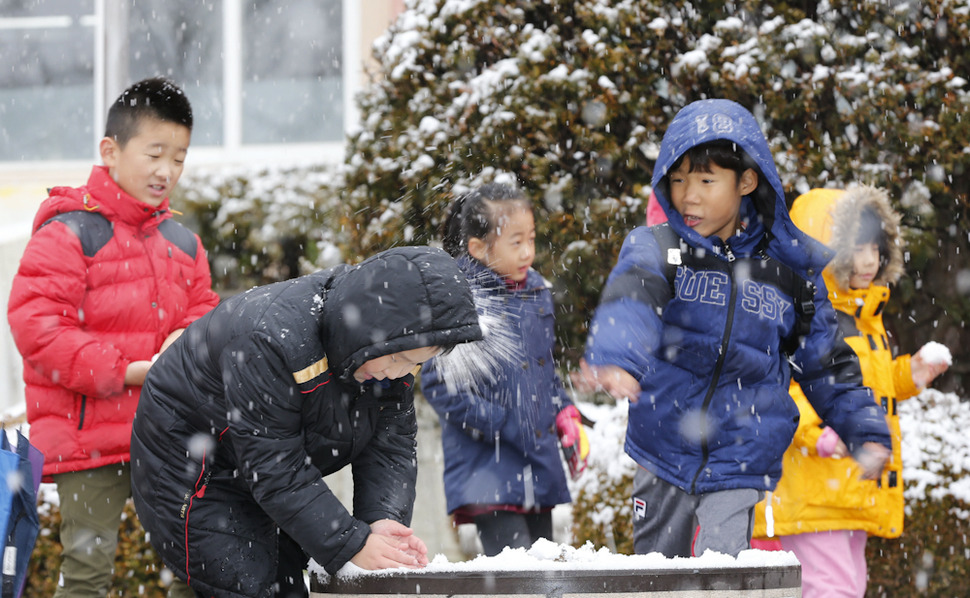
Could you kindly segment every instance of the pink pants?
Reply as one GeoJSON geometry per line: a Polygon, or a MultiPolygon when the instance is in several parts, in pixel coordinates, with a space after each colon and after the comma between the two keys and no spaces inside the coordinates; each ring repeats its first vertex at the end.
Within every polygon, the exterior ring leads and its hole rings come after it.
{"type": "Polygon", "coordinates": [[[834,597],[861,598],[865,595],[867,583],[867,567],[865,553],[867,533],[856,530],[837,530],[824,532],[809,533],[780,537],[782,548],[795,554],[802,566],[802,598],[830,598],[834,597]]]}

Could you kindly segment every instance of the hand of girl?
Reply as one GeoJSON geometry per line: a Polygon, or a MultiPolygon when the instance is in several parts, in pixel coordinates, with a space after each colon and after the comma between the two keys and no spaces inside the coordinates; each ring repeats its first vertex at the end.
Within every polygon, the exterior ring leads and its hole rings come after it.
{"type": "Polygon", "coordinates": [[[944,346],[932,343],[927,343],[910,360],[913,383],[920,389],[927,387],[937,377],[948,369],[951,359],[948,352],[944,346]]]}

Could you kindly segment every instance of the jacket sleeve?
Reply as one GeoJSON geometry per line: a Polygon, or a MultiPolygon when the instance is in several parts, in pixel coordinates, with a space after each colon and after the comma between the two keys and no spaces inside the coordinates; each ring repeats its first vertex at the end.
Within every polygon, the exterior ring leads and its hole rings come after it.
{"type": "Polygon", "coordinates": [[[898,356],[892,363],[893,367],[893,376],[894,388],[897,400],[906,400],[920,393],[920,389],[913,381],[911,362],[912,355],[908,354],[898,356]]]}
{"type": "Polygon", "coordinates": [[[627,371],[642,383],[654,368],[655,355],[662,337],[663,324],[660,313],[673,296],[665,274],[659,246],[651,233],[645,227],[639,227],[628,235],[621,249],[617,264],[610,274],[591,323],[585,351],[585,359],[591,365],[616,365],[627,371]]]}
{"type": "Polygon", "coordinates": [[[323,480],[321,472],[312,464],[304,446],[301,397],[292,376],[274,343],[265,335],[254,333],[238,340],[223,350],[220,361],[230,419],[227,430],[241,477],[249,487],[253,497],[260,507],[316,561],[333,574],[363,547],[370,532],[369,526],[351,515],[323,480]]]}
{"type": "Polygon", "coordinates": [[[194,275],[188,290],[189,298],[189,305],[182,322],[177,325],[176,329],[185,327],[204,315],[218,304],[220,300],[218,294],[212,290],[212,284],[211,273],[206,252],[199,237],[195,235],[197,244],[196,259],[194,269],[194,275]]]}
{"type": "Polygon", "coordinates": [[[124,389],[124,376],[129,361],[118,348],[86,332],[82,327],[81,308],[87,287],[85,259],[79,239],[60,222],[52,222],[37,231],[29,240],[13,281],[8,307],[8,318],[15,343],[27,364],[43,376],[74,392],[101,397],[119,393],[124,389]]]}
{"type": "Polygon", "coordinates": [[[890,449],[892,445],[884,414],[874,400],[870,389],[864,385],[857,355],[846,342],[837,324],[835,312],[827,297],[827,290],[823,280],[819,276],[816,281],[815,310],[809,332],[793,356],[794,376],[814,409],[826,424],[832,427],[852,453],[856,452],[865,442],[876,442],[890,449]]]}
{"type": "Polygon", "coordinates": [[[390,519],[406,525],[410,524],[416,492],[417,468],[416,442],[417,424],[413,398],[413,376],[409,375],[402,379],[393,381],[384,386],[374,383],[372,392],[378,392],[379,413],[375,434],[363,451],[352,463],[354,486],[353,500],[355,517],[368,523],[383,519],[390,519]]]}

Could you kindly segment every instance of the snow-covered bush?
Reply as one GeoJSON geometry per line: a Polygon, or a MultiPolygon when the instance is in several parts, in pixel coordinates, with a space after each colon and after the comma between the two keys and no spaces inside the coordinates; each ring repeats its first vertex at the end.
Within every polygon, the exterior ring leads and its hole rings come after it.
{"type": "Polygon", "coordinates": [[[255,285],[287,279],[344,261],[342,228],[344,224],[338,190],[339,174],[331,167],[321,165],[257,170],[240,167],[196,171],[182,178],[172,201],[173,208],[183,212],[182,221],[199,233],[209,254],[215,288],[221,292],[235,292],[255,285]]]}
{"type": "MultiPolygon", "coordinates": [[[[970,427],[970,402],[960,400],[956,395],[929,389],[912,399],[899,403],[906,504],[906,518],[903,535],[897,539],[870,538],[867,547],[870,580],[868,596],[970,596],[970,437],[965,433],[970,427]]],[[[580,546],[587,541],[626,554],[633,553],[631,502],[632,479],[637,466],[623,451],[627,409],[626,401],[613,406],[580,405],[581,411],[596,422],[589,435],[591,449],[588,470],[572,485],[574,546],[580,546]]]]}
{"type": "MultiPolygon", "coordinates": [[[[682,105],[705,96],[736,99],[755,113],[768,137],[790,199],[812,187],[861,181],[886,187],[905,218],[909,275],[901,281],[885,313],[902,347],[914,347],[934,339],[954,348],[970,342],[970,256],[970,238],[958,223],[967,221],[970,189],[970,83],[966,80],[970,27],[966,3],[938,0],[916,3],[851,2],[793,3],[633,0],[408,0],[402,16],[375,45],[373,81],[357,99],[362,124],[349,135],[345,164],[337,173],[308,168],[258,173],[242,169],[182,179],[187,212],[199,220],[220,287],[234,289],[291,276],[341,260],[354,261],[393,245],[436,242],[443,213],[452,198],[483,181],[515,180],[533,197],[538,210],[538,269],[553,282],[560,311],[557,323],[564,364],[575,364],[589,317],[626,231],[643,222],[655,154],[666,125],[682,105]]],[[[968,395],[963,379],[970,364],[956,363],[939,387],[968,395]]]]}
{"type": "MultiPolygon", "coordinates": [[[[819,3],[681,0],[407,0],[405,12],[374,48],[377,67],[372,83],[358,99],[363,123],[350,137],[345,171],[349,245],[362,256],[394,244],[435,242],[444,210],[453,197],[488,179],[517,180],[539,207],[537,268],[554,282],[561,311],[557,321],[566,362],[574,363],[585,337],[585,326],[626,231],[642,223],[656,149],[670,119],[686,102],[707,97],[728,97],[750,108],[763,125],[791,199],[812,187],[861,181],[886,187],[903,213],[911,242],[909,272],[889,310],[902,347],[938,340],[952,347],[970,343],[970,331],[959,324],[970,318],[970,239],[957,222],[966,222],[970,188],[970,99],[967,79],[970,31],[966,2],[939,0],[909,3],[832,0],[819,3]],[[965,272],[963,285],[941,283],[965,272]]],[[[956,364],[947,378],[959,391],[969,364],[956,364]]]]}
{"type": "Polygon", "coordinates": [[[970,437],[966,434],[970,425],[970,402],[960,400],[956,395],[930,389],[898,405],[902,435],[903,478],[905,483],[906,515],[903,536],[894,540],[871,538],[868,544],[870,595],[877,596],[919,595],[924,596],[970,596],[970,437]]]}
{"type": "MultiPolygon", "coordinates": [[[[114,574],[107,598],[119,598],[127,596],[136,596],[144,598],[164,598],[174,575],[162,566],[160,560],[148,542],[144,530],[136,516],[133,505],[130,500],[125,507],[119,529],[119,545],[114,564],[114,574]]],[[[40,529],[34,550],[30,558],[27,580],[22,594],[23,598],[48,598],[53,595],[57,587],[61,558],[61,546],[59,542],[60,514],[54,485],[41,485],[41,493],[38,510],[40,529]]]]}
{"type": "Polygon", "coordinates": [[[583,414],[595,422],[594,428],[587,430],[591,449],[589,454],[587,470],[576,480],[571,482],[570,492],[573,497],[573,531],[574,545],[580,546],[588,541],[598,548],[604,547],[621,554],[633,554],[631,487],[637,465],[624,451],[627,417],[627,401],[621,401],[614,405],[595,405],[587,403],[579,405],[583,414]]]}

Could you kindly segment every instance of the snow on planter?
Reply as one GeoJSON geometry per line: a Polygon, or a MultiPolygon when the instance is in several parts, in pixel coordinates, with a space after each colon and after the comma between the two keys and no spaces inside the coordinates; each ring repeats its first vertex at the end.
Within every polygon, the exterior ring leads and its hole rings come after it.
{"type": "Polygon", "coordinates": [[[736,557],[710,552],[696,558],[666,558],[658,553],[643,555],[618,555],[604,548],[595,551],[590,543],[578,548],[540,540],[530,549],[506,549],[494,558],[481,556],[469,561],[452,563],[438,554],[425,569],[393,569],[366,571],[349,563],[334,576],[330,576],[318,566],[311,564],[310,575],[311,596],[372,596],[376,595],[451,596],[479,595],[502,596],[581,596],[649,594],[654,593],[667,597],[708,596],[756,596],[764,598],[800,596],[800,564],[790,552],[748,550],[736,557]]]}

